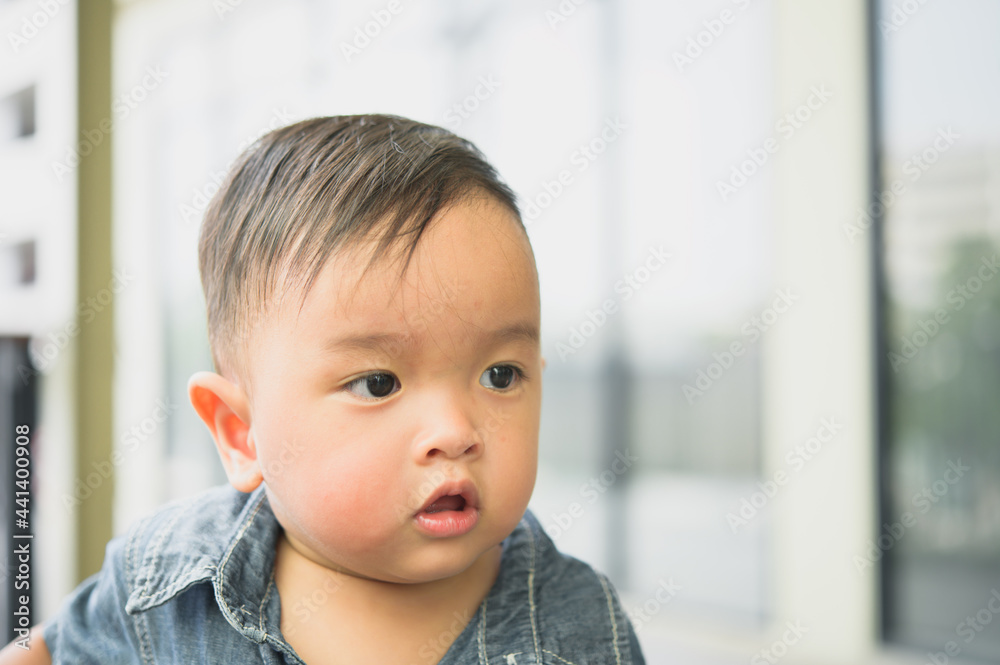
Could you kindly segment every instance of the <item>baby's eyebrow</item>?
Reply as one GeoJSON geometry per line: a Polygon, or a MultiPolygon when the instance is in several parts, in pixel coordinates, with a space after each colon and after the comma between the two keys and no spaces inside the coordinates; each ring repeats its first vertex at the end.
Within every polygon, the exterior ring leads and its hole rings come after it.
{"type": "MultiPolygon", "coordinates": [[[[377,351],[393,356],[404,350],[410,350],[418,345],[418,337],[412,334],[400,333],[369,333],[367,334],[352,334],[329,340],[324,346],[324,350],[330,353],[350,351],[377,351]]],[[[531,322],[523,321],[510,324],[494,330],[478,329],[473,335],[478,346],[495,346],[507,343],[521,342],[538,345],[540,338],[538,326],[531,322]]]]}

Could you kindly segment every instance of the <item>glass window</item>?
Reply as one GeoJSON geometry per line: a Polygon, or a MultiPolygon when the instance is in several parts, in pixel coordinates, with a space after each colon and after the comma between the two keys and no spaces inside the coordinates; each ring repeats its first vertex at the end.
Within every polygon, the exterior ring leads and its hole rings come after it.
{"type": "Polygon", "coordinates": [[[1000,125],[1000,4],[981,1],[926,3],[881,1],[876,3],[879,183],[875,203],[859,217],[884,215],[881,253],[884,299],[882,319],[883,433],[883,513],[876,548],[882,551],[886,639],[945,656],[996,660],[1000,653],[1000,631],[995,620],[1000,600],[1000,416],[996,403],[1000,390],[1000,125]]]}

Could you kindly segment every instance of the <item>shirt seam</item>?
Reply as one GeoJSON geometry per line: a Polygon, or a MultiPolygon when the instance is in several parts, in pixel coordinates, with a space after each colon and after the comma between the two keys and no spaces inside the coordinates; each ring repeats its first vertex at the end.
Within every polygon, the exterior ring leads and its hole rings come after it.
{"type": "Polygon", "coordinates": [[[485,649],[485,637],[486,613],[488,597],[483,601],[480,611],[480,623],[479,630],[477,634],[480,660],[481,665],[488,665],[485,649]]]}
{"type": "Polygon", "coordinates": [[[144,664],[149,665],[154,665],[155,661],[152,649],[152,643],[149,635],[148,618],[144,612],[141,612],[132,619],[140,649],[140,655],[144,664]]]}
{"type": "Polygon", "coordinates": [[[536,562],[535,536],[533,528],[529,521],[526,529],[529,539],[529,564],[528,587],[529,611],[529,617],[532,630],[533,644],[537,664],[542,662],[541,652],[538,635],[536,616],[536,607],[534,597],[534,581],[536,562]]]}
{"type": "Polygon", "coordinates": [[[260,498],[253,510],[242,525],[223,558],[217,570],[216,577],[218,581],[217,594],[217,600],[224,615],[230,623],[238,628],[242,632],[243,624],[230,609],[226,596],[228,590],[225,581],[225,569],[236,547],[254,520],[264,502],[260,498]]]}
{"type": "Polygon", "coordinates": [[[259,625],[260,631],[263,633],[265,640],[269,634],[265,626],[265,609],[267,606],[268,600],[275,583],[274,575],[272,570],[264,596],[260,606],[259,617],[259,625]]]}
{"type": "Polygon", "coordinates": [[[606,578],[603,574],[598,573],[598,578],[602,586],[605,596],[612,626],[612,633],[615,658],[616,665],[621,665],[622,661],[618,643],[619,638],[618,636],[617,621],[614,609],[612,596],[611,596],[606,578]]]}
{"type": "Polygon", "coordinates": [[[126,608],[132,591],[132,585],[137,577],[137,572],[134,564],[140,535],[149,522],[138,523],[130,532],[125,545],[125,577],[126,607],[122,607],[126,612],[129,622],[136,635],[141,659],[143,663],[150,665],[154,663],[151,640],[149,638],[148,623],[143,612],[135,616],[129,616],[126,608]]]}
{"type": "Polygon", "coordinates": [[[265,615],[267,604],[271,591],[276,589],[276,585],[274,571],[272,570],[263,601],[260,607],[260,629],[263,634],[262,648],[265,643],[269,645],[274,649],[280,652],[297,663],[304,665],[302,660],[287,641],[267,631],[265,627],[265,615]]]}
{"type": "Polygon", "coordinates": [[[560,661],[569,665],[577,665],[571,661],[570,661],[551,651],[543,648],[543,652],[548,654],[552,656],[560,661]]]}

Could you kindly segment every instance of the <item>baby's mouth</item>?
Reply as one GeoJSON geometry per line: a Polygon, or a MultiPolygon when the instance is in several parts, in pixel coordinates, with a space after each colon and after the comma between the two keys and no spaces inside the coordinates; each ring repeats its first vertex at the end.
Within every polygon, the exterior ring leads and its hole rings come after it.
{"type": "Polygon", "coordinates": [[[439,538],[464,535],[474,528],[480,517],[478,490],[469,478],[443,483],[426,501],[414,518],[416,527],[426,535],[439,538]]]}
{"type": "Polygon", "coordinates": [[[457,495],[447,495],[436,500],[427,507],[423,512],[428,513],[436,513],[446,511],[457,511],[461,512],[466,507],[466,500],[463,496],[457,495]]]}
{"type": "Polygon", "coordinates": [[[452,480],[442,483],[425,501],[421,507],[417,510],[417,514],[432,514],[442,512],[464,512],[479,509],[479,495],[476,487],[470,478],[452,480]]]}

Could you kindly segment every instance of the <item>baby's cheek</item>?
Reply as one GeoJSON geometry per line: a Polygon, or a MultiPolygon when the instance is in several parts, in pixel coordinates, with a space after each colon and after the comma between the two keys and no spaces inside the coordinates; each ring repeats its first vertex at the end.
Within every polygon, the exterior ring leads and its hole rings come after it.
{"type": "Polygon", "coordinates": [[[328,539],[339,541],[348,546],[355,545],[362,550],[367,543],[376,542],[390,535],[392,528],[392,506],[397,502],[398,482],[393,482],[390,475],[381,470],[359,462],[350,463],[345,460],[342,464],[331,465],[303,479],[298,489],[300,496],[300,510],[308,514],[306,518],[316,533],[324,533],[328,539]]]}
{"type": "Polygon", "coordinates": [[[533,439],[530,431],[510,438],[504,446],[500,446],[494,451],[495,467],[490,472],[509,501],[526,503],[534,487],[537,470],[537,439],[533,439]]]}

